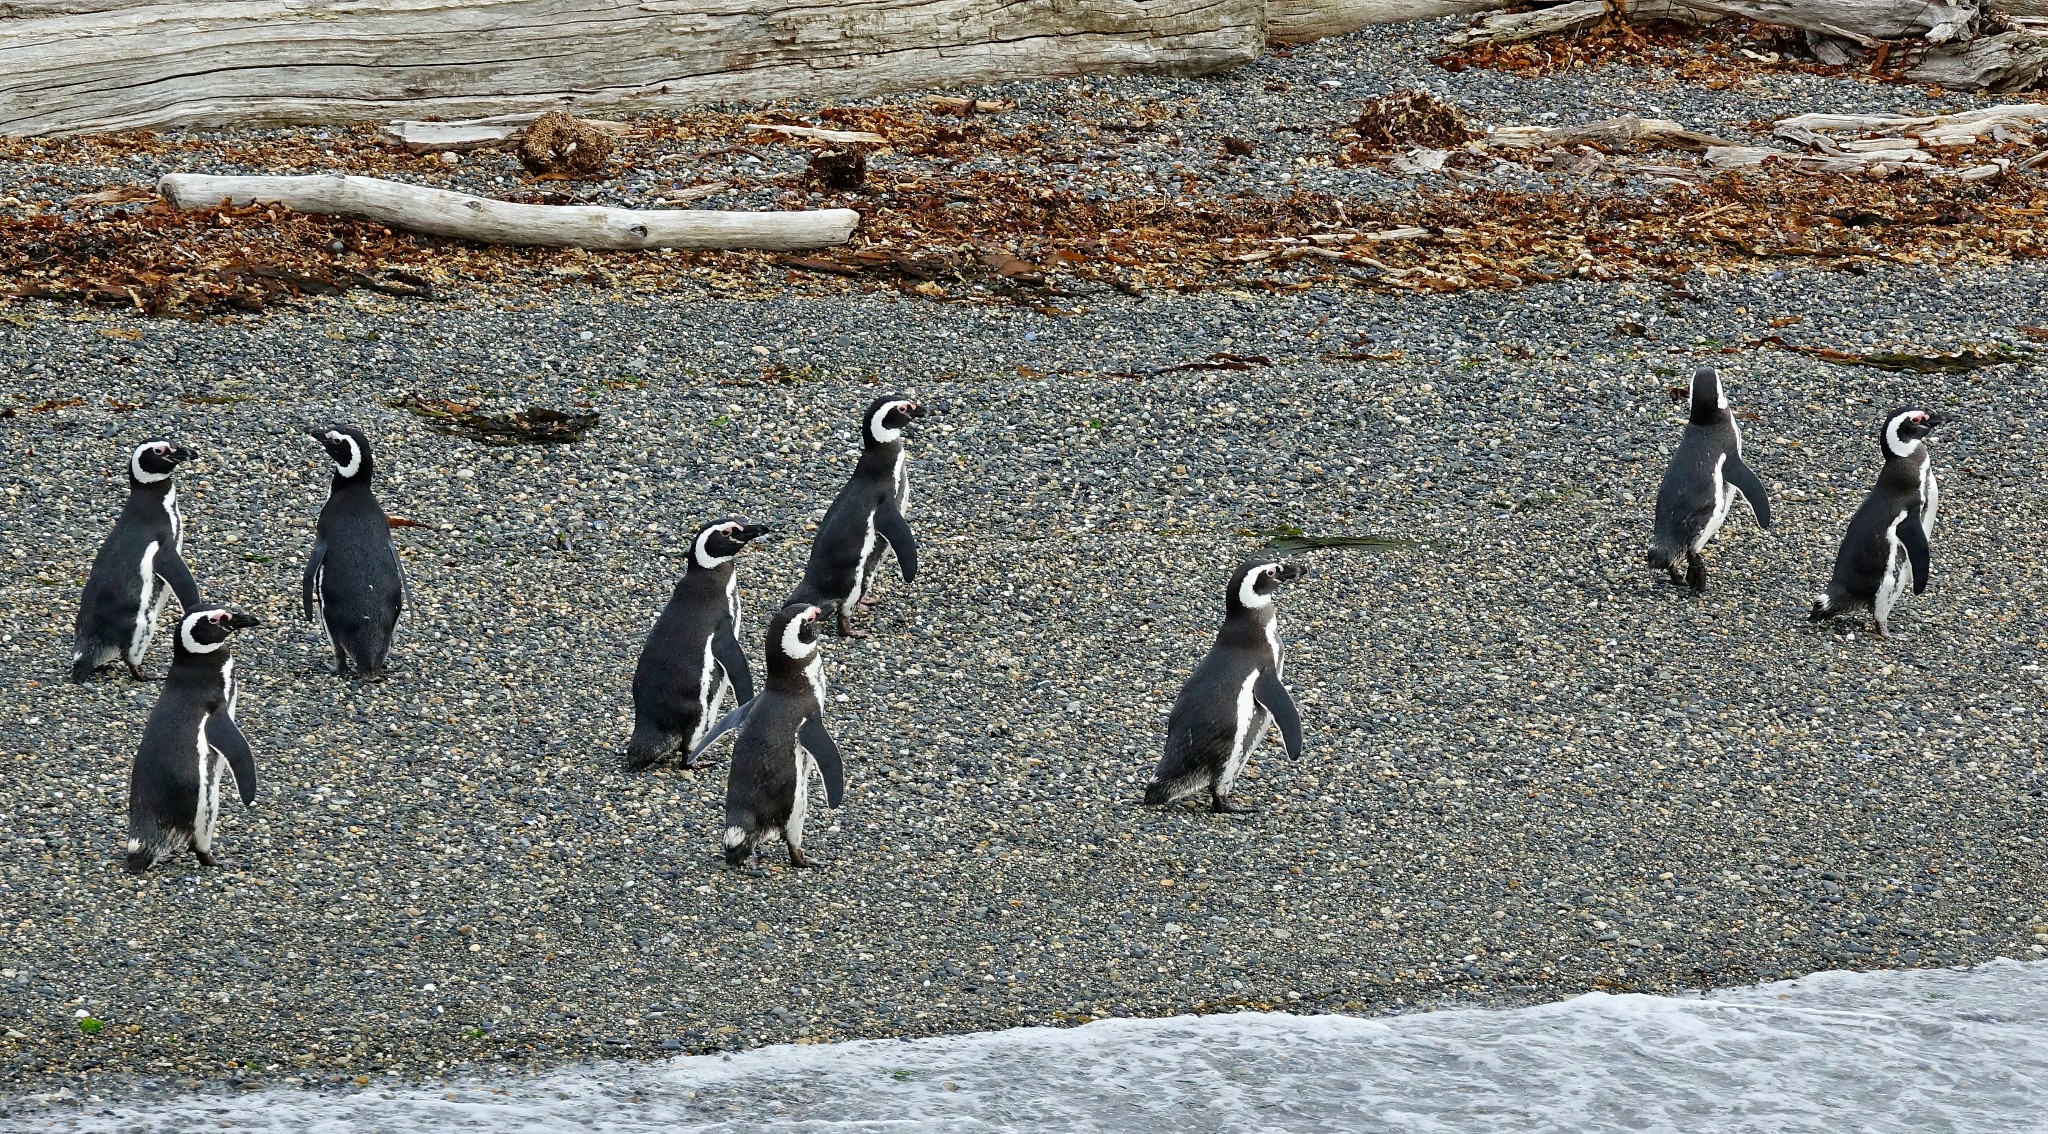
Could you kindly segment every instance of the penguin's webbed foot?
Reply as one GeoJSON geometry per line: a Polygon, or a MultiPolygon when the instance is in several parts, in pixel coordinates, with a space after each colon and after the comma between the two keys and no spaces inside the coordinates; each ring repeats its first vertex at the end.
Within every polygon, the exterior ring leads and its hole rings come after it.
{"type": "Polygon", "coordinates": [[[789,849],[789,858],[791,867],[797,869],[806,869],[821,870],[825,869],[825,864],[819,860],[807,855],[799,848],[792,845],[789,849]]]}
{"type": "Polygon", "coordinates": [[[196,860],[203,866],[209,868],[216,868],[220,866],[220,862],[217,857],[208,851],[194,850],[196,860]]]}
{"type": "Polygon", "coordinates": [[[140,682],[153,682],[158,679],[145,666],[132,662],[126,662],[126,666],[133,680],[140,682]]]}
{"type": "Polygon", "coordinates": [[[856,605],[862,608],[871,610],[877,605],[879,598],[877,594],[870,593],[858,600],[856,605]]]}
{"type": "Polygon", "coordinates": [[[1703,558],[1698,552],[1688,552],[1686,559],[1685,584],[1697,595],[1704,594],[1707,588],[1705,567],[1703,558]]]}
{"type": "Polygon", "coordinates": [[[1215,794],[1212,800],[1212,812],[1219,814],[1254,814],[1258,813],[1258,808],[1237,804],[1232,796],[1227,794],[1215,794]]]}
{"type": "Polygon", "coordinates": [[[855,628],[846,612],[842,609],[838,614],[837,623],[839,633],[842,638],[851,639],[864,639],[870,636],[869,631],[855,628]]]}

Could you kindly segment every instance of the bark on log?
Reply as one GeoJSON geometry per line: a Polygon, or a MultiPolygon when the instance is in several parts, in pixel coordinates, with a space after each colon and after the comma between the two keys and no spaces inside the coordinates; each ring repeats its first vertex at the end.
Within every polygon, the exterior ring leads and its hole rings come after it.
{"type": "Polygon", "coordinates": [[[551,206],[501,202],[448,191],[359,176],[333,175],[254,177],[169,174],[159,180],[159,192],[174,208],[195,209],[221,204],[277,203],[302,213],[355,216],[405,230],[498,245],[630,249],[750,249],[788,251],[816,249],[846,243],[860,218],[850,208],[795,212],[639,211],[592,206],[551,206]]]}
{"type": "Polygon", "coordinates": [[[1271,42],[1295,43],[1344,34],[1369,26],[1501,10],[1511,0],[1269,0],[1267,7],[1267,35],[1271,42]]]}
{"type": "MultiPolygon", "coordinates": [[[[1446,42],[1458,48],[1480,44],[1504,44],[1524,41],[1591,28],[1616,15],[1617,5],[1611,0],[1572,0],[1566,3],[1525,12],[1490,15],[1472,27],[1452,34],[1446,42]]],[[[1639,22],[1658,19],[1703,23],[1719,18],[1717,14],[1707,13],[1685,0],[1631,0],[1623,6],[1628,18],[1639,22]]]]}
{"type": "Polygon", "coordinates": [[[1265,45],[1265,0],[840,0],[819,4],[766,0],[177,0],[117,5],[89,14],[51,14],[52,0],[0,0],[27,9],[24,16],[0,21],[0,134],[39,134],[174,126],[382,120],[397,112],[414,117],[460,117],[566,109],[655,110],[717,101],[848,96],[919,87],[954,87],[1036,76],[1145,70],[1197,74],[1250,61],[1265,45]]]}
{"type": "Polygon", "coordinates": [[[1981,89],[1993,91],[2020,91],[2038,84],[2048,70],[2048,35],[2026,30],[2015,30],[1932,49],[1906,73],[1912,78],[1958,89],[1981,89]]]}

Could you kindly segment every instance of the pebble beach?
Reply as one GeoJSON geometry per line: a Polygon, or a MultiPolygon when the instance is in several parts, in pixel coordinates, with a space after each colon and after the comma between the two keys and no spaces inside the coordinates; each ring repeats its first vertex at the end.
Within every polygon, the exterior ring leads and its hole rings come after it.
{"type": "MultiPolygon", "coordinates": [[[[1431,298],[1343,291],[1102,295],[1069,314],[878,296],[474,292],[431,304],[354,293],[244,319],[189,323],[20,305],[0,309],[0,555],[0,832],[0,1114],[105,1097],[285,1085],[347,1088],[606,1059],[1250,1008],[1368,1014],[1759,983],[1821,970],[1955,966],[2048,953],[2041,713],[2048,576],[2040,366],[2023,361],[1958,373],[1885,373],[1758,345],[1774,334],[1839,350],[2035,349],[2048,265],[1694,276],[1684,288],[1584,281],[1431,298]],[[624,774],[632,663],[702,521],[733,514],[777,529],[737,567],[748,649],[801,572],[808,532],[853,465],[860,408],[894,390],[940,407],[909,434],[920,578],[886,580],[868,640],[825,639],[829,723],[847,760],[847,806],[814,810],[807,844],[827,870],[728,872],[716,848],[724,767],[624,774]],[[263,779],[255,807],[226,804],[215,871],[182,854],[140,879],[119,869],[129,763],[156,689],[120,678],[64,683],[78,586],[120,503],[127,449],[159,434],[199,451],[179,473],[188,560],[206,593],[266,619],[236,639],[241,719],[263,779]],[[1278,604],[1306,756],[1263,747],[1238,794],[1257,816],[1139,808],[1175,691],[1214,633],[1230,568],[1296,528],[1303,537],[1382,536],[1401,545],[1292,552],[1311,571],[1278,604]],[[412,594],[389,679],[367,686],[325,676],[323,635],[297,616],[298,579],[331,466],[300,429],[345,420],[368,431],[412,594]],[[1902,641],[1804,621],[1848,518],[1876,473],[1881,414],[1910,403],[1956,416],[1934,445],[1943,498],[1931,586],[1894,616],[1902,641]],[[1652,497],[1684,418],[1667,391],[1702,361],[1719,365],[1779,525],[1767,535],[1741,506],[1707,554],[1711,589],[1697,601],[1643,566],[1652,497]],[[408,393],[596,411],[598,426],[573,445],[493,447],[441,433],[396,403],[408,393]],[[1171,369],[1222,354],[1261,360],[1245,369],[1171,369]]],[[[1306,86],[1337,51],[1370,60],[1407,42],[1384,30],[1258,66],[1302,68],[1306,86]]]]}

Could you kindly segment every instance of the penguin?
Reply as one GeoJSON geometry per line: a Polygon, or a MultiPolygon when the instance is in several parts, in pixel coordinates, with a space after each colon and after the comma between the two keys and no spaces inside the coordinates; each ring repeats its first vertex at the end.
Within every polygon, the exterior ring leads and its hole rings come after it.
{"type": "Polygon", "coordinates": [[[841,637],[866,638],[869,632],[852,628],[849,610],[869,593],[885,542],[895,553],[904,582],[914,581],[917,568],[917,550],[914,536],[902,513],[903,493],[908,486],[902,435],[909,423],[927,413],[919,403],[905,396],[891,395],[876,399],[863,416],[863,451],[856,468],[819,525],[810,550],[803,580],[784,604],[809,603],[837,613],[837,626],[841,637]]]}
{"type": "Polygon", "coordinates": [[[1146,806],[1168,804],[1206,788],[1211,792],[1213,811],[1232,815],[1256,810],[1233,803],[1232,792],[1241,770],[1271,724],[1277,723],[1288,754],[1299,759],[1303,748],[1297,711],[1283,683],[1284,651],[1277,632],[1275,595],[1281,585],[1304,576],[1305,568],[1288,562],[1254,562],[1242,564],[1232,575],[1225,593],[1226,616],[1213,645],[1180,691],[1170,712],[1165,750],[1145,794],[1146,806]]]}
{"type": "Polygon", "coordinates": [[[739,727],[728,776],[721,841],[728,867],[744,867],[757,845],[778,831],[787,847],[791,866],[801,869],[820,865],[803,851],[802,841],[811,772],[815,768],[824,784],[828,806],[837,808],[843,802],[844,774],[839,751],[823,720],[826,692],[819,641],[820,608],[814,604],[790,604],[771,620],[766,636],[767,680],[761,693],[729,713],[691,750],[689,763],[728,729],[739,727]]]}
{"type": "Polygon", "coordinates": [[[182,556],[183,525],[173,476],[176,466],[196,454],[161,438],[140,443],[130,454],[128,496],[111,532],[98,550],[83,591],[76,622],[69,680],[80,683],[98,669],[120,659],[136,681],[152,680],[143,663],[155,635],[157,623],[169,597],[175,592],[182,614],[202,606],[198,587],[182,556]]]}
{"type": "Polygon", "coordinates": [[[238,684],[226,642],[233,632],[262,624],[256,617],[238,610],[215,608],[189,612],[179,621],[172,663],[137,750],[131,774],[125,867],[136,874],[147,870],[182,846],[190,846],[203,866],[219,865],[212,852],[223,772],[231,769],[243,804],[252,804],[258,787],[252,751],[235,721],[238,684]]]}
{"type": "Polygon", "coordinates": [[[1739,491],[1766,532],[1772,527],[1769,505],[1760,481],[1743,460],[1740,432],[1715,369],[1703,364],[1696,368],[1689,386],[1689,419],[1657,495],[1653,534],[1648,553],[1649,567],[1665,570],[1673,584],[1684,583],[1697,595],[1707,590],[1702,550],[1720,531],[1739,491]],[[1686,566],[1681,577],[1679,562],[1686,566]]]}
{"type": "Polygon", "coordinates": [[[329,496],[318,517],[313,546],[302,580],[302,599],[306,621],[319,620],[336,655],[336,674],[347,675],[352,669],[365,680],[379,680],[385,672],[406,590],[402,569],[391,539],[388,519],[370,488],[374,467],[367,438],[359,428],[345,425],[305,430],[336,463],[329,496]]]}
{"type": "Polygon", "coordinates": [[[672,756],[680,746],[693,749],[718,719],[719,706],[729,688],[741,705],[755,695],[746,657],[734,634],[739,618],[734,560],[751,541],[768,533],[769,528],[732,518],[705,524],[695,535],[689,562],[649,635],[638,660],[632,686],[636,725],[627,749],[626,767],[637,772],[672,756]]]}
{"type": "Polygon", "coordinates": [[[1889,615],[1910,582],[1914,594],[1924,593],[1931,573],[1931,537],[1939,507],[1939,493],[1928,447],[1930,431],[1950,420],[1947,416],[1907,407],[1888,414],[1878,432],[1884,461],[1876,482],[1850,520],[1827,588],[1813,603],[1809,621],[1820,622],[1859,610],[1871,610],[1880,638],[1890,638],[1889,615]]]}

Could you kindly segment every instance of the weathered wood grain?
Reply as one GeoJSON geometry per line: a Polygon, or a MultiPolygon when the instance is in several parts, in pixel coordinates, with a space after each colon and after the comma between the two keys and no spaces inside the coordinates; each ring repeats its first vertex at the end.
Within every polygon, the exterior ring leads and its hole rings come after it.
{"type": "Polygon", "coordinates": [[[968,86],[1022,77],[1121,71],[1207,72],[1249,61],[1265,44],[1265,0],[155,0],[0,0],[20,15],[0,20],[0,134],[26,135],[190,125],[303,123],[536,113],[549,109],[630,112],[730,100],[837,97],[911,88],[968,86]],[[104,8],[79,15],[54,12],[57,3],[104,8]]]}
{"type": "Polygon", "coordinates": [[[714,249],[811,250],[845,243],[858,223],[860,214],[849,209],[778,212],[727,212],[704,210],[632,210],[594,206],[549,206],[497,201],[466,194],[368,177],[333,174],[302,176],[221,176],[169,173],[159,180],[159,192],[174,208],[191,209],[221,204],[277,203],[302,213],[352,216],[407,230],[490,244],[608,249],[714,249]]]}
{"type": "Polygon", "coordinates": [[[1348,33],[1367,26],[1494,11],[1508,7],[1511,0],[1267,0],[1267,34],[1271,41],[1294,43],[1348,33]]]}

